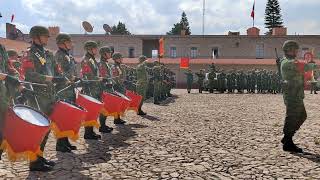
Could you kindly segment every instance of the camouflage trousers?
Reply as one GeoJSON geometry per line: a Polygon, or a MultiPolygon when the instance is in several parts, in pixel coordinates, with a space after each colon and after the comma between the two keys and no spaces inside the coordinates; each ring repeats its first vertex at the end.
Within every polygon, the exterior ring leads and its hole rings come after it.
{"type": "Polygon", "coordinates": [[[0,145],[2,144],[3,136],[3,135],[5,116],[8,109],[9,104],[8,103],[9,100],[6,91],[7,93],[6,88],[2,82],[0,80],[0,145]]]}
{"type": "Polygon", "coordinates": [[[139,106],[139,108],[140,110],[142,106],[144,101],[145,101],[146,97],[147,90],[148,86],[148,83],[146,82],[138,82],[136,88],[136,92],[143,97],[143,98],[139,106]]]}
{"type": "Polygon", "coordinates": [[[307,115],[303,101],[297,103],[295,102],[286,102],[286,113],[285,122],[283,130],[284,135],[287,136],[292,137],[300,128],[307,118],[307,115]]]}
{"type": "Polygon", "coordinates": [[[154,83],[154,91],[153,96],[155,101],[159,101],[161,96],[161,82],[159,81],[154,81],[153,85],[154,83]]]}

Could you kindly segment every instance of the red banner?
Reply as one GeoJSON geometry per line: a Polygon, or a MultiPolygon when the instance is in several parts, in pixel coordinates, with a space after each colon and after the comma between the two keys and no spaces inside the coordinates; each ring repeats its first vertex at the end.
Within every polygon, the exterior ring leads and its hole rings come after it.
{"type": "Polygon", "coordinates": [[[180,68],[183,69],[188,69],[189,67],[190,61],[189,63],[189,58],[184,58],[186,57],[182,58],[181,57],[180,64],[180,68]]]}
{"type": "Polygon", "coordinates": [[[164,56],[164,51],[165,53],[164,48],[164,38],[160,38],[159,43],[159,56],[162,57],[164,56]]]}

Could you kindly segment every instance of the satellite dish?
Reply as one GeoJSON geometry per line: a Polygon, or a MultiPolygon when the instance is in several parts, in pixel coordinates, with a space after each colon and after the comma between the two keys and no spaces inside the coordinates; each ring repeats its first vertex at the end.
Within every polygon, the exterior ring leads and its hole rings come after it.
{"type": "Polygon", "coordinates": [[[106,32],[106,33],[110,33],[112,31],[111,27],[107,24],[105,24],[104,23],[103,28],[106,32]]]}
{"type": "Polygon", "coordinates": [[[91,33],[93,31],[93,27],[89,22],[85,21],[84,22],[83,20],[82,25],[85,31],[91,33]]]}

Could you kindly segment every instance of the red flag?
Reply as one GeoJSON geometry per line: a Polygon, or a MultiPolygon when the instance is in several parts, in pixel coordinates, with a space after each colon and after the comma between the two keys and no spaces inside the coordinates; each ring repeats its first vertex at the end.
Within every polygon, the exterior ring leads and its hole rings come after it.
{"type": "Polygon", "coordinates": [[[14,18],[14,14],[12,14],[11,19],[11,24],[13,22],[14,18]]]}
{"type": "Polygon", "coordinates": [[[185,57],[187,58],[184,57],[182,59],[181,57],[180,64],[180,69],[188,69],[189,67],[189,58],[185,57]]]}
{"type": "Polygon", "coordinates": [[[160,57],[163,57],[164,55],[164,38],[160,38],[159,43],[159,53],[160,57]]]}
{"type": "Polygon", "coordinates": [[[254,0],[253,8],[252,9],[251,16],[254,20],[255,16],[255,2],[254,0]]]}

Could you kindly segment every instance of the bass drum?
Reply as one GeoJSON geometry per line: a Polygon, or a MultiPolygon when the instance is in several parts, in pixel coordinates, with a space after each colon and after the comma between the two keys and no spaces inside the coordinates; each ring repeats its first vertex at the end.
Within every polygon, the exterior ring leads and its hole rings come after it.
{"type": "Polygon", "coordinates": [[[39,111],[35,110],[28,106],[21,105],[17,105],[12,108],[9,108],[6,115],[3,134],[3,141],[1,147],[3,150],[7,152],[9,160],[13,162],[19,160],[29,160],[31,161],[36,160],[37,156],[42,156],[42,152],[40,149],[40,145],[46,135],[49,131],[50,127],[50,123],[48,117],[39,111]]]}

